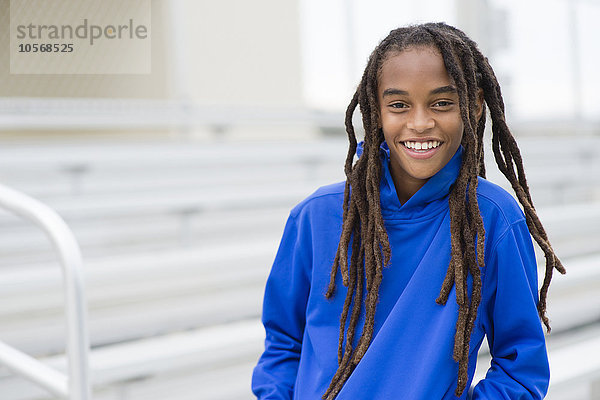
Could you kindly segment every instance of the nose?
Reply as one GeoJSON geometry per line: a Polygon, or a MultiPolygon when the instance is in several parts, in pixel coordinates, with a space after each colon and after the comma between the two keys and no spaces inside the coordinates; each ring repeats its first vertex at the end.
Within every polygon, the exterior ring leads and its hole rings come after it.
{"type": "Polygon", "coordinates": [[[427,111],[417,108],[413,110],[407,122],[407,128],[416,132],[421,133],[433,128],[435,124],[435,122],[431,116],[427,111]]]}

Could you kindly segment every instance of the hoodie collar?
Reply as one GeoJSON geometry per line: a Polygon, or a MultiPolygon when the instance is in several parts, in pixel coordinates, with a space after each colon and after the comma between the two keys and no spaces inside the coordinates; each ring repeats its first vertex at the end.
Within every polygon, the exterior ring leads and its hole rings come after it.
{"type": "MultiPolygon", "coordinates": [[[[390,150],[385,140],[380,147],[380,159],[382,163],[382,177],[380,185],[380,197],[382,213],[385,219],[391,219],[396,220],[428,218],[442,211],[448,207],[448,195],[451,187],[457,179],[462,162],[463,150],[461,145],[455,154],[447,164],[433,176],[405,203],[401,205],[394,185],[389,166],[390,160],[390,150]]],[[[358,144],[356,155],[360,157],[363,152],[364,140],[358,144]]]]}

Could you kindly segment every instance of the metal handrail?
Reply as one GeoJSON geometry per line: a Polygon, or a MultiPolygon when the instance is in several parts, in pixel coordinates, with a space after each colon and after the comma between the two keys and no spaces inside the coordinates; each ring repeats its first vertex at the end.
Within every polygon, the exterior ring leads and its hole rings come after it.
{"type": "Polygon", "coordinates": [[[87,311],[85,297],[81,252],[73,234],[64,221],[57,213],[37,200],[4,185],[0,185],[0,206],[34,223],[46,233],[58,254],[63,273],[63,286],[65,290],[67,331],[66,351],[68,358],[68,376],[62,372],[55,370],[26,354],[0,341],[0,364],[4,364],[11,371],[26,378],[44,388],[55,395],[72,400],[91,400],[89,376],[89,340],[87,328],[87,311]]]}

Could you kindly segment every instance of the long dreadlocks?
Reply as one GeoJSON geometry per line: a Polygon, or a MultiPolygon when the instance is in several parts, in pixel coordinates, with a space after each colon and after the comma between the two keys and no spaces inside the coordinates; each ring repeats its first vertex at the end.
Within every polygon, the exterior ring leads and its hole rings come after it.
{"type": "Polygon", "coordinates": [[[388,55],[412,47],[433,46],[440,51],[448,73],[455,83],[458,92],[460,113],[464,127],[462,142],[465,151],[458,177],[449,194],[449,208],[451,224],[451,260],[436,302],[441,305],[447,303],[452,287],[456,288],[456,299],[459,309],[454,342],[453,358],[459,365],[456,395],[460,396],[465,389],[468,379],[469,342],[481,297],[481,282],[480,269],[484,264],[484,243],[485,233],[476,195],[478,176],[485,177],[483,139],[486,117],[486,104],[489,108],[492,124],[492,146],[497,166],[508,180],[524,210],[529,231],[544,253],[546,260],[545,275],[538,304],[538,313],[549,333],[550,327],[546,312],[546,297],[553,271],[566,272],[555,254],[534,208],[529,191],[518,146],[505,121],[503,97],[493,70],[474,42],[461,31],[443,23],[429,23],[394,30],[378,45],[371,55],[359,85],[346,111],[345,125],[349,140],[349,148],[345,164],[346,183],[344,196],[342,233],[332,269],[326,298],[334,296],[336,276],[339,270],[344,284],[348,289],[340,319],[340,329],[338,349],[338,369],[322,398],[326,400],[334,399],[368,348],[373,337],[376,304],[378,300],[383,268],[391,260],[391,248],[381,212],[379,186],[382,172],[378,150],[385,138],[379,124],[379,112],[377,96],[378,78],[383,63],[388,55]],[[365,134],[363,155],[353,164],[357,143],[352,117],[357,106],[360,107],[365,134]],[[357,345],[353,346],[360,314],[363,306],[365,310],[365,320],[357,345]],[[477,99],[479,89],[483,92],[484,102],[479,119],[477,99]],[[469,273],[472,278],[472,290],[469,294],[467,280],[469,273]],[[347,258],[350,242],[352,251],[349,264],[347,258]]]}

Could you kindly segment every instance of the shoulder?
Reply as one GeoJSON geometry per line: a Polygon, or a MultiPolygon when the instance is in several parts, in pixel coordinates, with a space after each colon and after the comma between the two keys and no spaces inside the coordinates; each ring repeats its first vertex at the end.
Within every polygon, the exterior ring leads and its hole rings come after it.
{"type": "Polygon", "coordinates": [[[515,198],[503,188],[481,177],[478,180],[477,194],[480,211],[484,220],[491,219],[497,224],[502,224],[508,226],[518,223],[525,220],[524,214],[519,204],[515,198]]]}
{"type": "Polygon", "coordinates": [[[524,240],[531,241],[524,213],[520,205],[515,198],[511,194],[501,187],[483,178],[479,178],[477,191],[478,197],[478,203],[486,234],[486,246],[493,251],[506,236],[510,236],[510,232],[517,233],[524,240]]]}
{"type": "Polygon", "coordinates": [[[325,217],[334,213],[341,212],[345,188],[345,181],[342,181],[320,187],[300,202],[291,210],[290,215],[295,218],[302,216],[310,216],[314,217],[318,216],[325,217]]]}
{"type": "MultiPolygon", "coordinates": [[[[482,178],[479,178],[478,187],[478,202],[485,229],[485,269],[483,273],[484,287],[493,287],[515,285],[519,275],[526,277],[521,282],[528,282],[527,290],[534,294],[537,286],[535,251],[525,216],[517,200],[508,192],[499,186],[482,178]]],[[[493,289],[483,289],[489,293],[493,293],[493,289]]]]}

